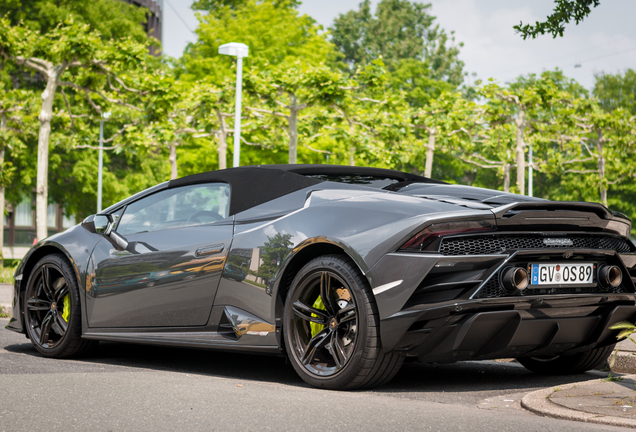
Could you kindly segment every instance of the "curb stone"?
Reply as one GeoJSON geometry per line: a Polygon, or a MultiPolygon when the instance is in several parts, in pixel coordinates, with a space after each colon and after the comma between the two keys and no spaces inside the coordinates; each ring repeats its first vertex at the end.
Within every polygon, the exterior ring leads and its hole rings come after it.
{"type": "MultiPolygon", "coordinates": [[[[636,420],[611,416],[604,416],[571,409],[562,406],[552,402],[549,398],[555,391],[554,387],[540,390],[529,393],[521,399],[521,406],[525,409],[538,415],[567,420],[577,421],[623,427],[636,428],[636,420]]],[[[593,385],[601,383],[601,380],[588,381],[568,384],[560,387],[562,391],[577,387],[581,387],[593,385]]],[[[628,375],[623,378],[636,379],[635,375],[628,375]]]]}
{"type": "MultiPolygon", "coordinates": [[[[611,372],[621,373],[636,374],[636,356],[634,352],[619,351],[616,357],[614,364],[610,369],[611,372]]],[[[614,356],[613,352],[608,361],[614,356]]]]}

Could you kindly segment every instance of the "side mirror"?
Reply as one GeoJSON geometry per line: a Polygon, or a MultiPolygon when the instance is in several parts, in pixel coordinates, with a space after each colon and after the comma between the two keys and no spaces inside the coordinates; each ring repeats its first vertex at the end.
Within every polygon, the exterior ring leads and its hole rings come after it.
{"type": "Polygon", "coordinates": [[[111,215],[98,215],[100,214],[94,216],[93,222],[95,229],[96,234],[102,234],[107,236],[111,233],[113,225],[113,219],[111,215]]]}
{"type": "Polygon", "coordinates": [[[122,236],[113,230],[115,223],[113,216],[108,214],[98,214],[96,215],[92,215],[86,218],[82,223],[85,228],[91,232],[105,236],[109,242],[119,250],[127,250],[129,245],[128,241],[122,236]]]}

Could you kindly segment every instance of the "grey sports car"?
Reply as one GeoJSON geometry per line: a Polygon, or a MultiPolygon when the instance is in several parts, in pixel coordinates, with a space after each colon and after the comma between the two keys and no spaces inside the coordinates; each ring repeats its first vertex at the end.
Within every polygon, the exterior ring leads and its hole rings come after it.
{"type": "Polygon", "coordinates": [[[287,355],[298,374],[310,385],[334,390],[378,386],[392,379],[408,356],[427,363],[515,357],[530,370],[543,373],[577,373],[596,367],[607,358],[617,340],[611,324],[636,318],[635,299],[636,249],[629,239],[631,220],[596,203],[554,202],[490,190],[449,184],[392,170],[324,165],[247,166],[204,173],[166,182],[132,196],[64,232],[42,240],[30,250],[16,271],[14,316],[6,328],[25,334],[42,355],[59,358],[79,355],[101,340],[106,340],[287,355]]]}

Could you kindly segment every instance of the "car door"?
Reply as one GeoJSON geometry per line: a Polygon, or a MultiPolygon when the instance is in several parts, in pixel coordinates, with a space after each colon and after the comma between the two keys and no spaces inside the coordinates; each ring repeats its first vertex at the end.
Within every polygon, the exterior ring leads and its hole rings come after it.
{"type": "Polygon", "coordinates": [[[125,250],[119,250],[105,238],[99,242],[92,253],[90,281],[87,285],[86,307],[89,326],[102,328],[203,326],[207,323],[233,235],[233,218],[228,217],[230,186],[224,183],[205,183],[164,190],[129,204],[118,219],[114,230],[127,240],[130,246],[125,250]]]}

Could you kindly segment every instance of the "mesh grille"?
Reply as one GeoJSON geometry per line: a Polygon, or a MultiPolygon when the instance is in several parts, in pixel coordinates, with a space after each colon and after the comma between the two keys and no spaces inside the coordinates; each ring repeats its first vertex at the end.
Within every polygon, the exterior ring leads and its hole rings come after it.
{"type": "Polygon", "coordinates": [[[577,287],[548,288],[542,289],[527,289],[521,292],[515,292],[511,293],[505,290],[499,283],[499,275],[495,274],[478,292],[475,298],[494,298],[520,296],[543,295],[576,294],[603,293],[626,293],[627,291],[623,285],[613,288],[606,289],[600,286],[583,288],[577,287]]]}
{"type": "MultiPolygon", "coordinates": [[[[562,248],[565,246],[555,245],[547,245],[543,242],[546,237],[537,235],[531,236],[527,235],[507,236],[485,236],[473,236],[449,238],[443,238],[441,242],[439,252],[443,255],[453,256],[464,255],[493,254],[507,250],[534,249],[549,249],[562,248]]],[[[631,252],[631,247],[626,239],[619,237],[602,235],[594,236],[575,236],[573,235],[566,238],[572,241],[573,245],[567,247],[591,249],[613,250],[620,253],[631,252]]]]}

